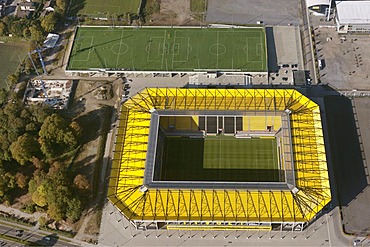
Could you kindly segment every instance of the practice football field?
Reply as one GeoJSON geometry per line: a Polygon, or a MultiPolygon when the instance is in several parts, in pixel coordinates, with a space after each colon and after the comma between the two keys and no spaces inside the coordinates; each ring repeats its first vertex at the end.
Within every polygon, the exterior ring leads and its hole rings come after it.
{"type": "Polygon", "coordinates": [[[84,70],[95,69],[145,71],[237,71],[262,72],[267,70],[266,60],[265,33],[263,28],[123,28],[101,27],[80,27],[77,31],[68,65],[68,70],[84,70]]]}
{"type": "Polygon", "coordinates": [[[237,182],[279,182],[279,172],[276,139],[240,138],[236,138],[232,136],[209,136],[204,139],[200,138],[172,137],[167,137],[164,148],[164,153],[162,157],[161,172],[161,180],[166,181],[214,181],[237,182]]]}
{"type": "Polygon", "coordinates": [[[0,46],[0,58],[2,58],[0,61],[0,88],[8,88],[8,86],[6,82],[6,80],[8,76],[16,71],[18,66],[19,66],[21,61],[27,56],[27,52],[29,48],[29,44],[26,42],[18,42],[16,43],[1,43],[0,46]]]}

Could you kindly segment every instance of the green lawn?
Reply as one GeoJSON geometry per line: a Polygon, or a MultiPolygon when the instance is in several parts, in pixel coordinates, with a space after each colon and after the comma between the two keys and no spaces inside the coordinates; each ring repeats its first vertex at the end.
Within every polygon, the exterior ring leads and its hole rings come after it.
{"type": "Polygon", "coordinates": [[[79,0],[72,0],[71,9],[72,7],[72,12],[78,11],[78,14],[91,17],[103,17],[112,16],[112,15],[116,17],[120,15],[124,15],[124,19],[128,13],[137,14],[140,6],[141,0],[108,0],[104,1],[98,0],[87,0],[83,1],[79,0]]]}
{"type": "Polygon", "coordinates": [[[0,43],[0,59],[0,73],[0,88],[7,88],[6,79],[8,75],[14,73],[18,67],[21,61],[25,58],[27,51],[28,47],[28,43],[24,42],[19,42],[15,43],[0,43]]]}
{"type": "Polygon", "coordinates": [[[106,69],[121,70],[150,71],[241,71],[266,71],[265,33],[263,28],[230,28],[226,29],[216,28],[121,28],[99,27],[82,27],[77,30],[74,44],[69,61],[68,70],[106,69]]]}
{"type": "Polygon", "coordinates": [[[279,175],[276,139],[246,139],[236,138],[232,136],[209,136],[204,139],[200,138],[172,137],[167,137],[164,146],[164,152],[160,172],[160,180],[167,181],[216,181],[239,182],[279,182],[279,175]]]}

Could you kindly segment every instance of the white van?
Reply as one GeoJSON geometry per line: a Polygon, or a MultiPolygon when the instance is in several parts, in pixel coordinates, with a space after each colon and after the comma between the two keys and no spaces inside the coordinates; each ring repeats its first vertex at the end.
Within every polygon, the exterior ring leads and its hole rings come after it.
{"type": "Polygon", "coordinates": [[[324,59],[318,59],[318,67],[321,71],[324,67],[325,63],[324,59]]]}

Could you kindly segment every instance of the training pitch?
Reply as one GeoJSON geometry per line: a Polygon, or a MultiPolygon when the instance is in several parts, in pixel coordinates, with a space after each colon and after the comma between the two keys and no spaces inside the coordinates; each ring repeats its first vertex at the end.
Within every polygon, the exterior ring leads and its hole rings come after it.
{"type": "Polygon", "coordinates": [[[204,138],[177,137],[167,137],[164,146],[164,152],[162,159],[160,173],[160,180],[165,181],[212,181],[235,182],[280,182],[279,175],[277,148],[276,139],[242,138],[236,138],[232,136],[208,136],[204,138]]]}
{"type": "Polygon", "coordinates": [[[9,75],[15,72],[20,64],[20,63],[26,56],[29,45],[28,43],[24,42],[18,42],[16,43],[1,43],[0,46],[0,58],[2,58],[0,61],[0,88],[8,88],[8,85],[6,81],[8,75],[9,75]]]}
{"type": "Polygon", "coordinates": [[[132,71],[229,71],[252,72],[265,72],[267,68],[265,33],[264,28],[123,28],[101,27],[79,27],[76,33],[75,39],[68,65],[68,70],[94,70],[98,69],[132,71]]]}

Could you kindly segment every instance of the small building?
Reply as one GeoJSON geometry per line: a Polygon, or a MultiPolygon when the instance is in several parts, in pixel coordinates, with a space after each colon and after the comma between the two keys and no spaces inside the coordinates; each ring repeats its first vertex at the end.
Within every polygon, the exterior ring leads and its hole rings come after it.
{"type": "Polygon", "coordinates": [[[31,13],[31,11],[23,10],[18,9],[16,12],[16,16],[19,18],[29,18],[31,13]]]}
{"type": "Polygon", "coordinates": [[[307,6],[307,7],[312,14],[318,16],[327,16],[329,9],[330,4],[330,0],[306,0],[307,6]]]}
{"type": "Polygon", "coordinates": [[[41,17],[43,17],[47,15],[47,14],[55,11],[55,1],[46,1],[44,4],[43,10],[41,14],[41,17]]]}
{"type": "Polygon", "coordinates": [[[370,1],[336,1],[336,13],[335,20],[338,33],[370,33],[370,1]]]}
{"type": "Polygon", "coordinates": [[[31,13],[36,11],[36,4],[28,0],[25,2],[23,2],[19,3],[16,9],[16,13],[15,15],[20,18],[29,18],[31,14],[31,13]]]}
{"type": "Polygon", "coordinates": [[[36,10],[36,6],[35,3],[31,2],[27,2],[29,1],[25,2],[19,3],[20,10],[25,11],[30,11],[32,12],[36,10]]]}
{"type": "Polygon", "coordinates": [[[306,72],[303,70],[296,70],[298,71],[293,71],[293,77],[294,85],[299,86],[305,86],[307,83],[306,76],[306,72]]]}
{"type": "Polygon", "coordinates": [[[47,49],[52,48],[54,48],[59,39],[60,35],[51,33],[50,32],[47,36],[46,40],[43,43],[43,48],[47,49]]]}
{"type": "Polygon", "coordinates": [[[44,5],[44,9],[43,7],[44,10],[49,12],[53,12],[55,11],[54,6],[55,6],[55,2],[53,1],[46,1],[44,5]]]}
{"type": "Polygon", "coordinates": [[[71,95],[73,82],[72,80],[33,80],[28,83],[25,93],[24,97],[25,103],[30,104],[42,104],[47,105],[55,109],[67,109],[68,107],[71,95]]]}

